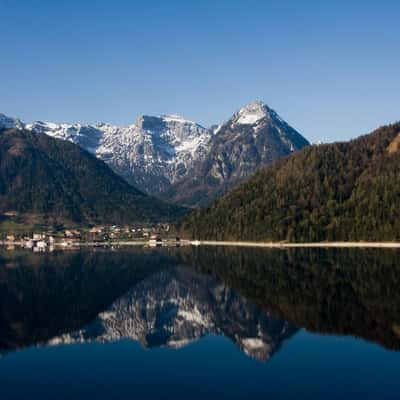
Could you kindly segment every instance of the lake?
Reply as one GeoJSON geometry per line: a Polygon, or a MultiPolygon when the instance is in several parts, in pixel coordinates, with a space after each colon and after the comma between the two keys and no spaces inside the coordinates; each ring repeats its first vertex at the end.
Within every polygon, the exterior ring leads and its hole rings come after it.
{"type": "Polygon", "coordinates": [[[0,399],[116,399],[135,398],[158,399],[239,399],[268,397],[274,399],[399,399],[400,392],[400,250],[391,249],[269,249],[204,247],[58,251],[36,254],[24,251],[0,251],[0,399]]]}

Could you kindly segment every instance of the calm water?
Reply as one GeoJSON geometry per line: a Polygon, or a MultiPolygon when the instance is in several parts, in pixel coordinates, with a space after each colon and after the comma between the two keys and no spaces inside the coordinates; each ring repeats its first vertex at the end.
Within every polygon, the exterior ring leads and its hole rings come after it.
{"type": "Polygon", "coordinates": [[[202,248],[138,249],[111,251],[82,251],[35,254],[24,252],[0,252],[0,399],[89,399],[145,398],[150,399],[224,398],[231,399],[253,398],[306,399],[399,399],[400,392],[400,252],[396,250],[316,249],[292,250],[202,248]]]}

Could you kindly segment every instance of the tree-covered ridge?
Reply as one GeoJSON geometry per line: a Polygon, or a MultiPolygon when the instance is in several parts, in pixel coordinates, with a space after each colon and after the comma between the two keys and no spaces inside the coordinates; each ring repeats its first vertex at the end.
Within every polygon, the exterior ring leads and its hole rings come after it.
{"type": "Polygon", "coordinates": [[[140,221],[157,221],[169,218],[179,213],[179,208],[162,202],[143,193],[128,184],[111,170],[107,165],[73,143],[52,138],[44,134],[14,129],[0,132],[0,213],[15,211],[23,215],[35,215],[50,221],[72,221],[78,223],[124,223],[140,221]]]}
{"type": "Polygon", "coordinates": [[[400,152],[392,149],[400,133],[400,123],[380,128],[370,134],[346,143],[337,143],[308,147],[293,155],[278,161],[262,170],[236,189],[207,208],[195,212],[180,223],[178,228],[186,235],[201,239],[240,240],[260,240],[264,241],[277,240],[303,241],[342,240],[400,240],[400,152]]]}

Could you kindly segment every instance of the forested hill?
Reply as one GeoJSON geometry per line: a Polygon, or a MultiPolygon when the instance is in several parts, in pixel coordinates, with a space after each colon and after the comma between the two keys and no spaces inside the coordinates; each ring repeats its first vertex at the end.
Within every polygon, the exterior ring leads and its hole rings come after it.
{"type": "Polygon", "coordinates": [[[181,211],[178,207],[169,205],[145,194],[128,184],[111,170],[106,164],[78,146],[70,142],[52,138],[44,134],[15,129],[0,131],[0,214],[12,211],[17,212],[21,215],[45,221],[70,221],[78,223],[118,223],[158,221],[174,217],[181,211]]]}
{"type": "Polygon", "coordinates": [[[183,234],[197,239],[273,241],[282,240],[294,241],[353,240],[379,241],[384,240],[400,240],[400,122],[378,129],[370,134],[345,143],[337,143],[308,147],[263,169],[236,189],[207,208],[194,212],[180,223],[178,228],[183,234]]]}

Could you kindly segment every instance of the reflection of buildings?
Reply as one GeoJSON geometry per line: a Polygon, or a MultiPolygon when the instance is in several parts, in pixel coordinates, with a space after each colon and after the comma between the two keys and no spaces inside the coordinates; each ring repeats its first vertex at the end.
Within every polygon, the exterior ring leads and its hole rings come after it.
{"type": "Polygon", "coordinates": [[[278,320],[265,313],[251,302],[239,296],[232,290],[217,283],[209,277],[199,275],[185,267],[174,267],[149,277],[134,287],[126,294],[114,302],[110,308],[99,314],[97,318],[81,329],[52,339],[48,344],[68,343],[92,341],[106,342],[127,338],[139,341],[144,347],[156,347],[163,346],[177,348],[184,346],[208,334],[215,334],[227,336],[248,355],[265,361],[278,349],[282,342],[296,332],[296,328],[284,321],[278,320]]]}

